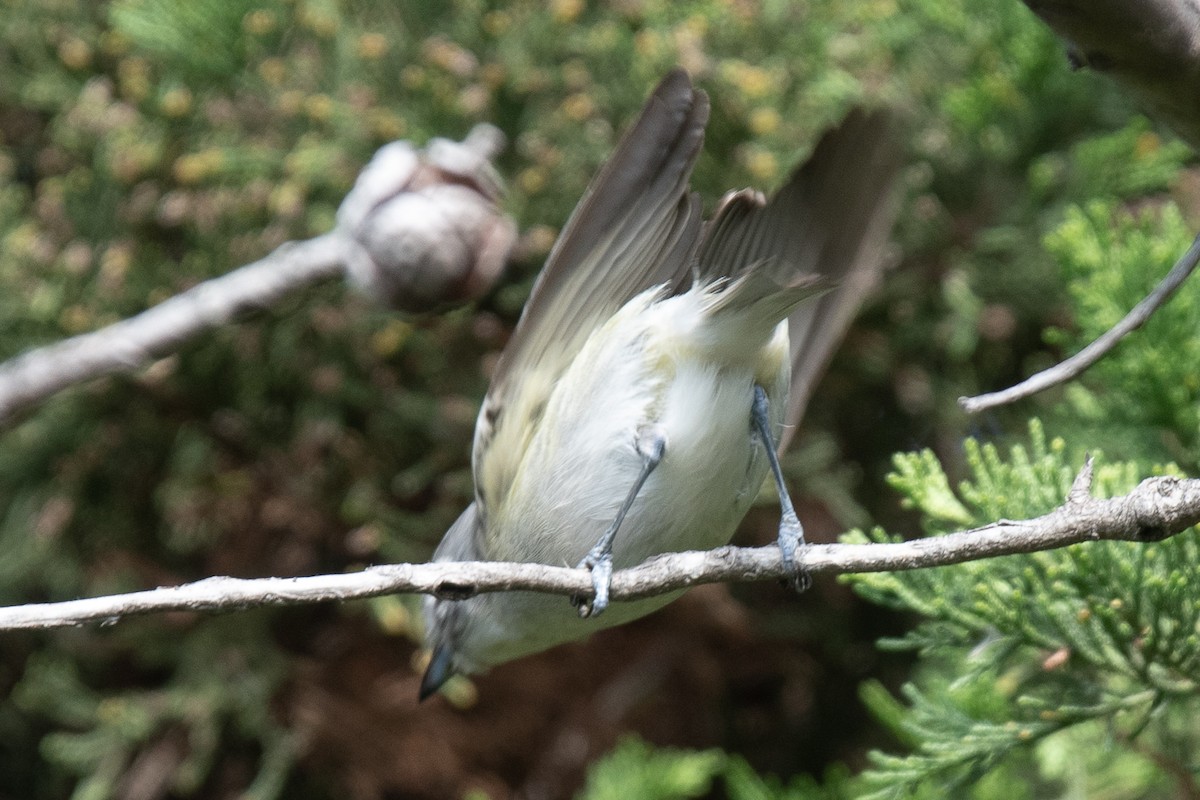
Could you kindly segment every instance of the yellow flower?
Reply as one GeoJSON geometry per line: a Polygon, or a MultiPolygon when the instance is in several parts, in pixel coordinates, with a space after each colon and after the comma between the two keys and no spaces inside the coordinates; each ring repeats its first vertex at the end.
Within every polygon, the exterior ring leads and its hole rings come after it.
{"type": "Polygon", "coordinates": [[[777,177],[779,169],[778,161],[772,153],[757,147],[746,148],[743,155],[743,161],[748,171],[757,182],[768,183],[777,177]]]}
{"type": "Polygon", "coordinates": [[[120,88],[125,97],[137,101],[143,100],[149,95],[151,86],[150,77],[150,67],[146,60],[136,57],[125,57],[118,62],[117,70],[120,88]]]}
{"type": "Polygon", "coordinates": [[[334,108],[333,100],[327,94],[314,94],[305,99],[304,104],[304,110],[308,117],[314,121],[321,122],[328,121],[332,115],[334,108]]]}
{"type": "Polygon", "coordinates": [[[379,109],[372,109],[368,114],[368,125],[373,134],[379,138],[390,140],[397,139],[407,134],[407,124],[403,118],[390,111],[379,109]]]}
{"type": "Polygon", "coordinates": [[[498,10],[487,13],[483,18],[482,23],[483,30],[491,36],[498,36],[507,32],[510,28],[512,24],[512,16],[506,11],[498,10]]]}
{"type": "Polygon", "coordinates": [[[757,135],[762,135],[774,133],[778,130],[781,124],[781,118],[778,112],[774,108],[768,107],[754,109],[751,113],[749,119],[749,127],[752,132],[757,135]]]}
{"type": "Polygon", "coordinates": [[[191,110],[193,101],[192,93],[185,87],[177,87],[168,90],[160,97],[159,105],[164,114],[169,117],[176,118],[183,116],[191,110]]]}
{"type": "Polygon", "coordinates": [[[1161,140],[1155,132],[1147,131],[1139,135],[1135,143],[1134,153],[1137,158],[1143,159],[1156,153],[1161,147],[1161,140]]]}
{"type": "Polygon", "coordinates": [[[336,34],[338,27],[337,19],[326,13],[314,9],[306,6],[300,14],[300,21],[302,25],[318,36],[324,38],[329,38],[336,34]]]}
{"type": "Polygon", "coordinates": [[[258,74],[265,82],[272,86],[278,87],[283,83],[287,75],[287,67],[283,59],[276,57],[270,57],[263,60],[258,67],[258,74]]]}
{"type": "Polygon", "coordinates": [[[192,184],[197,183],[219,172],[226,163],[225,153],[216,149],[207,149],[195,153],[182,155],[174,163],[172,172],[178,182],[184,184],[192,184]]]}
{"type": "Polygon", "coordinates": [[[530,167],[521,171],[517,177],[517,184],[521,190],[527,194],[536,194],[546,186],[548,179],[546,171],[538,167],[530,167]]]}
{"type": "Polygon", "coordinates": [[[382,57],[387,53],[388,47],[388,41],[386,37],[379,33],[369,32],[363,34],[358,38],[357,45],[357,51],[360,57],[369,60],[376,60],[382,57]]]}
{"type": "Polygon", "coordinates": [[[269,10],[259,9],[247,13],[243,19],[243,27],[249,34],[260,36],[272,32],[277,27],[277,20],[275,14],[269,10]]]}
{"type": "Polygon", "coordinates": [[[77,70],[87,68],[92,62],[92,48],[88,43],[77,37],[71,37],[61,42],[58,48],[58,58],[68,68],[77,70]]]}
{"type": "Polygon", "coordinates": [[[568,96],[563,102],[562,107],[563,112],[568,118],[576,122],[580,122],[591,116],[594,110],[594,105],[591,99],[587,94],[581,93],[576,93],[568,96]]]}
{"type": "Polygon", "coordinates": [[[551,7],[551,13],[555,21],[561,23],[570,23],[576,20],[580,15],[584,8],[584,4],[582,0],[552,0],[550,5],[551,7]]]}
{"type": "Polygon", "coordinates": [[[412,333],[412,326],[400,320],[391,320],[386,326],[376,332],[371,339],[371,345],[375,354],[383,359],[396,354],[401,349],[412,333]]]}

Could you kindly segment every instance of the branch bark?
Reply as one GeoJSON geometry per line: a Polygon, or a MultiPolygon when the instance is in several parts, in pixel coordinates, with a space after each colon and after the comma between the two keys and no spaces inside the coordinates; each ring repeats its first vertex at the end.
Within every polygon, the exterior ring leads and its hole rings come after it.
{"type": "MultiPolygon", "coordinates": [[[[120,595],[0,608],[0,630],[43,629],[94,623],[112,624],[127,616],[169,611],[232,611],[255,607],[352,600],[394,593],[423,593],[458,599],[483,592],[524,590],[563,595],[588,595],[593,587],[588,571],[523,563],[474,562],[462,563],[400,564],[373,567],[356,573],[290,578],[242,579],[215,577],[184,585],[120,595]]],[[[1158,541],[1200,524],[1200,479],[1149,478],[1125,496],[1104,500],[1090,497],[1082,488],[1091,481],[1089,463],[1064,505],[1047,515],[1026,521],[1000,521],[978,529],[898,543],[809,545],[801,554],[802,567],[812,573],[831,574],[919,569],[1018,553],[1032,552],[1097,540],[1158,541]]],[[[612,598],[617,601],[641,599],[705,583],[762,581],[782,578],[788,573],[776,547],[730,548],[667,554],[613,575],[612,598]]]]}

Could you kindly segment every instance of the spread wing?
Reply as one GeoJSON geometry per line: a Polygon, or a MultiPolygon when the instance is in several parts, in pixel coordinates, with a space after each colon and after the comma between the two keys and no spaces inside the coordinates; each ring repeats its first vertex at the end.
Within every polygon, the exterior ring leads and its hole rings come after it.
{"type": "Polygon", "coordinates": [[[701,147],[709,109],[707,96],[693,87],[685,71],[675,70],[663,79],[612,156],[591,183],[564,228],[536,282],[518,324],[499,361],[476,425],[473,459],[477,506],[481,516],[506,494],[553,387],[592,333],[631,298],[654,285],[678,286],[688,279],[688,270],[700,228],[699,200],[688,191],[690,175],[701,147]]]}
{"type": "Polygon", "coordinates": [[[698,255],[698,273],[704,282],[723,276],[736,277],[748,268],[764,274],[783,287],[814,279],[831,290],[799,306],[789,317],[792,364],[791,394],[780,451],[786,447],[822,372],[866,295],[873,287],[884,265],[887,241],[896,212],[894,185],[900,164],[893,121],[886,112],[856,109],[820,139],[809,159],[795,171],[783,188],[767,202],[758,192],[742,191],[726,195],[706,230],[698,255]]]}

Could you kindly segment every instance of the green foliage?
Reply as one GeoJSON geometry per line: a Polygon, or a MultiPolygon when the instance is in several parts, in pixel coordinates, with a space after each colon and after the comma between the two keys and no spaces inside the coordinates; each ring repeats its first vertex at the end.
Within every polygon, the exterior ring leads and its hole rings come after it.
{"type": "MultiPolygon", "coordinates": [[[[1200,745],[1191,721],[1200,709],[1200,604],[1189,576],[1200,552],[1194,533],[1156,544],[1100,543],[918,572],[852,577],[856,590],[875,601],[923,617],[905,637],[881,642],[885,648],[917,651],[922,659],[901,705],[875,683],[864,686],[864,700],[913,752],[902,757],[876,753],[854,796],[1011,798],[1043,796],[1130,797],[1191,796],[1200,745]]],[[[1092,493],[1106,497],[1129,490],[1145,474],[1195,470],[1197,463],[1196,306],[1200,285],[1192,280],[1147,325],[1044,409],[1054,438],[1033,420],[1027,443],[1001,448],[967,439],[964,465],[970,476],[955,487],[932,451],[896,456],[890,482],[930,535],[1004,519],[1034,517],[1062,503],[1087,450],[1100,446],[1119,461],[1098,461],[1092,493]]],[[[1171,188],[1189,151],[1180,143],[1164,143],[1141,121],[1136,119],[1123,128],[1035,158],[1028,172],[1034,200],[1048,222],[1039,268],[1052,256],[1067,287],[1073,328],[1050,330],[1046,339],[1070,352],[1095,339],[1142,299],[1190,244],[1192,235],[1177,206],[1137,198],[1171,188]]],[[[1003,104],[980,98],[987,81],[948,100],[982,115],[1003,104]]],[[[1010,269],[1015,232],[999,226],[984,234],[1010,269]]],[[[957,305],[983,318],[984,309],[960,283],[957,305]]],[[[1020,286],[993,283],[1011,297],[1037,286],[1019,273],[1020,286]]],[[[954,328],[966,353],[979,346],[962,338],[973,325],[954,328]]],[[[879,530],[855,541],[889,538],[879,530]]]]}
{"type": "Polygon", "coordinates": [[[176,0],[120,0],[113,3],[109,11],[113,31],[126,37],[140,50],[154,56],[166,71],[177,74],[182,80],[223,81],[235,75],[250,54],[252,39],[242,34],[243,21],[252,10],[262,14],[278,14],[282,9],[254,0],[199,0],[195,3],[176,0]]]}
{"type": "MultiPolygon", "coordinates": [[[[1069,389],[1057,414],[1090,440],[1103,435],[1106,449],[1131,458],[1174,460],[1193,473],[1200,463],[1200,378],[1192,367],[1200,357],[1200,337],[1195,336],[1195,322],[1200,312],[1200,284],[1191,279],[1134,335],[1122,342],[1115,357],[1101,361],[1082,381],[1069,389]]],[[[1046,238],[1046,246],[1062,266],[1076,312],[1074,331],[1052,330],[1052,339],[1073,350],[1092,340],[1116,323],[1162,279],[1174,261],[1188,249],[1193,237],[1177,206],[1171,204],[1129,212],[1112,200],[1098,201],[1069,209],[1062,224],[1046,238]]]]}
{"type": "MultiPolygon", "coordinates": [[[[907,635],[880,644],[921,653],[916,680],[904,688],[905,708],[875,685],[864,686],[864,699],[913,751],[901,757],[876,753],[860,787],[864,797],[1035,797],[1048,790],[1090,797],[1153,797],[1192,792],[1200,741],[1189,722],[1200,710],[1200,603],[1189,575],[1200,556],[1200,542],[1190,533],[1157,544],[1099,543],[917,572],[851,577],[858,592],[884,605],[920,614],[922,619],[907,635]]],[[[1122,461],[1098,460],[1091,491],[1101,498],[1125,492],[1146,474],[1179,473],[1172,460],[1195,470],[1198,393],[1193,367],[1200,344],[1194,325],[1200,285],[1192,281],[1145,326],[1067,390],[1047,414],[1059,436],[1048,437],[1039,421],[1030,422],[1028,442],[1002,449],[970,439],[965,444],[967,478],[955,488],[930,450],[897,456],[890,481],[930,535],[1048,512],[1063,502],[1087,449],[1098,445],[1122,461]]],[[[1059,181],[1066,195],[1110,194],[1110,198],[1066,207],[1062,222],[1045,237],[1047,251],[1061,266],[1073,308],[1073,330],[1052,330],[1048,337],[1072,351],[1111,327],[1157,283],[1192,240],[1177,206],[1156,204],[1131,213],[1116,198],[1164,187],[1183,155],[1136,124],[1112,135],[1093,139],[1072,149],[1075,177],[1059,181]]]]}
{"type": "MultiPolygon", "coordinates": [[[[898,715],[873,691],[873,702],[916,752],[906,756],[876,755],[864,781],[871,797],[910,797],[922,787],[933,796],[959,795],[972,787],[971,797],[992,797],[980,779],[1018,755],[1032,759],[1037,770],[1025,774],[1024,789],[1034,793],[1035,775],[1048,785],[1065,784],[1091,798],[1101,787],[1126,786],[1124,797],[1146,796],[1171,785],[1166,772],[1148,767],[1181,757],[1180,770],[1194,769],[1200,743],[1183,722],[1200,712],[1200,605],[1187,567],[1200,561],[1200,538],[1186,533],[1159,543],[1095,542],[1057,550],[911,572],[850,576],[855,587],[874,602],[918,613],[923,617],[907,635],[881,644],[922,653],[921,682],[905,688],[909,709],[898,715]],[[1047,760],[1064,748],[1089,755],[1087,770],[1058,775],[1047,760]]],[[[966,442],[969,477],[950,496],[947,478],[929,451],[897,456],[893,485],[921,515],[930,534],[1011,518],[1027,518],[1049,512],[1064,501],[1080,462],[1061,438],[1048,440],[1040,424],[1033,422],[1027,446],[1016,444],[1003,457],[996,446],[966,442]]],[[[1096,466],[1092,493],[1104,498],[1128,491],[1145,470],[1135,463],[1101,464],[1096,466]]]]}
{"type": "MultiPolygon", "coordinates": [[[[1088,138],[1071,147],[1067,161],[1058,156],[1046,156],[1034,162],[1029,173],[1034,190],[1060,194],[1070,200],[1079,201],[1096,197],[1133,198],[1168,189],[1191,154],[1187,145],[1179,140],[1164,142],[1151,128],[1147,120],[1136,117],[1123,127],[1108,134],[1088,138]]],[[[1061,265],[1062,256],[1051,248],[1051,253],[1061,265]]]]}
{"type": "MultiPolygon", "coordinates": [[[[422,558],[471,495],[467,455],[478,398],[550,240],[654,80],[675,63],[691,68],[713,97],[713,119],[695,182],[709,204],[731,186],[777,184],[819,130],[860,99],[891,101],[909,114],[907,196],[899,232],[906,263],[888,281],[886,309],[860,324],[824,387],[789,467],[843,519],[889,514],[879,481],[891,452],[923,439],[959,440],[956,396],[1008,381],[1050,357],[1038,332],[1064,314],[1062,280],[1050,257],[1064,262],[1078,300],[1107,319],[1147,286],[1184,234],[1173,212],[1128,219],[1118,209],[1149,193],[1176,188],[1182,147],[1165,142],[1100,78],[1068,72],[1058,45],[1022,5],[905,0],[728,3],[430,0],[369,4],[319,0],[0,1],[0,356],[103,326],[268,252],[285,240],[323,233],[360,166],[387,140],[461,135],[480,119],[499,123],[512,141],[499,166],[512,185],[508,205],[528,233],[511,281],[478,309],[402,322],[334,288],[319,289],[185,347],[141,374],[68,391],[0,435],[0,597],[5,602],[64,599],[224,575],[287,575],[422,558]]],[[[115,797],[156,766],[165,796],[344,797],[368,769],[323,770],[310,756],[336,752],[337,728],[295,732],[329,696],[313,662],[340,662],[354,638],[371,654],[351,666],[411,680],[412,600],[387,598],[350,611],[260,612],[218,619],[185,616],[0,641],[0,762],[4,793],[33,799],[115,797]]],[[[1120,690],[1103,659],[1133,661],[1125,633],[1179,588],[1143,580],[1136,596],[1071,588],[1036,621],[1063,627],[1025,644],[1033,626],[1001,606],[1067,579],[997,567],[1008,583],[985,590],[991,572],[970,571],[937,603],[942,584],[895,584],[876,595],[899,607],[927,609],[932,619],[900,644],[936,654],[998,640],[984,649],[1026,666],[1063,641],[1072,649],[1066,669],[1087,666],[1104,679],[1071,703],[1097,709],[1120,690]],[[1082,603],[1095,618],[1065,627],[1082,603]]],[[[1076,448],[1102,441],[1110,456],[1195,465],[1193,346],[1181,341],[1191,307],[1179,297],[1163,348],[1121,368],[1105,365],[1044,417],[1076,448]]],[[[932,533],[996,515],[1024,516],[1060,497],[1079,454],[1036,433],[1024,467],[982,447],[969,457],[984,465],[960,492],[924,458],[897,461],[898,482],[932,533]]],[[[717,784],[733,797],[850,797],[845,770],[833,770],[822,788],[804,778],[778,785],[721,752],[658,754],[631,743],[614,755],[624,766],[602,778],[643,797],[636,780],[682,797],[717,784]]],[[[960,718],[959,729],[997,743],[1010,734],[1001,718],[1021,696],[1011,680],[987,688],[980,678],[968,706],[996,712],[960,718]]],[[[1118,550],[1073,554],[1071,565],[1134,584],[1178,544],[1166,543],[1123,561],[1118,550]]],[[[1048,781],[1078,782],[1058,733],[1043,735],[1035,766],[1048,781]]],[[[1101,728],[1026,713],[1029,731],[1056,726],[1092,752],[1108,752],[1101,728]]],[[[1162,702],[1140,738],[1168,750],[1175,700],[1162,702]]],[[[1192,634],[1164,627],[1145,636],[1158,662],[1192,634]]],[[[1101,486],[1127,486],[1141,470],[1112,463],[1100,467],[1101,486]]],[[[915,744],[936,724],[932,713],[909,729],[894,705],[895,728],[915,744]]],[[[1015,743],[984,783],[1004,775],[1028,748],[1015,743]]],[[[1089,335],[1091,320],[1051,342],[1070,348],[1089,335]]],[[[395,707],[391,696],[363,701],[360,718],[395,707]]],[[[1125,749],[1101,775],[1136,774],[1125,749]]],[[[406,784],[375,789],[376,795],[439,791],[406,784]]],[[[1015,668],[1021,690],[1049,691],[1015,668]]],[[[923,684],[931,708],[952,708],[923,684]]]]}
{"type": "Polygon", "coordinates": [[[798,777],[786,785],[771,777],[759,775],[744,759],[716,749],[697,751],[653,747],[636,737],[627,736],[608,754],[590,769],[585,787],[577,796],[578,800],[614,800],[631,797],[648,800],[682,800],[712,796],[715,786],[721,786],[721,796],[733,800],[842,800],[846,797],[847,776],[842,771],[832,771],[824,786],[805,776],[798,777]]]}
{"type": "MultiPolygon", "coordinates": [[[[175,795],[198,795],[211,784],[218,757],[247,763],[253,774],[243,796],[255,800],[279,796],[293,763],[294,749],[289,732],[271,717],[270,706],[285,665],[276,653],[246,646],[251,638],[263,635],[264,615],[258,614],[249,623],[215,619],[199,634],[186,638],[180,650],[163,647],[155,651],[133,637],[113,636],[103,656],[129,659],[125,681],[136,681],[160,668],[174,672],[162,689],[130,688],[124,691],[99,690],[96,683],[105,677],[69,647],[34,654],[26,665],[26,676],[11,698],[19,712],[52,721],[59,729],[43,737],[39,751],[47,766],[79,779],[71,796],[77,800],[117,796],[130,781],[153,785],[163,780],[175,795]],[[172,767],[165,775],[159,772],[165,762],[172,767]]],[[[9,768],[7,776],[14,779],[19,770],[9,768]]]]}
{"type": "Polygon", "coordinates": [[[727,756],[719,750],[693,752],[651,747],[638,739],[631,737],[625,739],[601,762],[590,771],[582,796],[588,800],[619,800],[633,793],[648,800],[680,800],[702,797],[708,793],[714,779],[723,769],[727,756]]]}

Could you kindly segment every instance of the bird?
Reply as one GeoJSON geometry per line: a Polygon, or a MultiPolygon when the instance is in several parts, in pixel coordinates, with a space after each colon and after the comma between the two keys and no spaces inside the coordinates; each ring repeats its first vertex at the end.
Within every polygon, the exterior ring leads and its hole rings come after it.
{"type": "Polygon", "coordinates": [[[433,555],[433,561],[516,561],[590,569],[594,592],[571,600],[532,592],[486,593],[463,599],[425,598],[424,615],[429,662],[418,692],[424,700],[455,674],[471,674],[651,613],[682,593],[609,604],[611,573],[665,552],[708,549],[728,543],[767,478],[773,473],[782,503],[779,543],[796,589],[804,589],[809,578],[796,564],[805,540],[777,463],[829,358],[886,262],[899,160],[890,112],[856,109],[820,138],[811,155],[770,199],[753,189],[728,192],[705,223],[700,198],[689,186],[709,117],[709,97],[678,67],[663,78],[605,165],[593,179],[554,244],[498,362],[477,419],[472,455],[474,500],[451,526],[433,555]]]}

